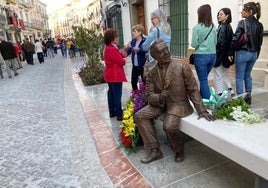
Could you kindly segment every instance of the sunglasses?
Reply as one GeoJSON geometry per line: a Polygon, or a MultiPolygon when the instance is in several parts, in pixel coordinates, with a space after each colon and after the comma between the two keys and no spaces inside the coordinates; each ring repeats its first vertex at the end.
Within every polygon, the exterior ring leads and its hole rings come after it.
{"type": "Polygon", "coordinates": [[[157,18],[159,17],[152,17],[151,20],[155,20],[153,19],[157,18]]]}

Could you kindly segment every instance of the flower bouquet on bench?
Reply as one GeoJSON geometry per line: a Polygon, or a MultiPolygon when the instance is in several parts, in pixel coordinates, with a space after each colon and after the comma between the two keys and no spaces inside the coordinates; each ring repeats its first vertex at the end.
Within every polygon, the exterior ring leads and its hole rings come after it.
{"type": "Polygon", "coordinates": [[[248,104],[241,98],[237,98],[223,104],[218,108],[213,111],[214,116],[218,119],[234,120],[235,121],[245,124],[254,124],[263,123],[267,120],[265,118],[256,113],[250,109],[248,104]]]}
{"type": "Polygon", "coordinates": [[[237,96],[235,97],[230,97],[230,95],[227,91],[223,91],[222,95],[219,98],[215,93],[214,88],[210,88],[211,94],[210,100],[203,99],[203,103],[209,108],[213,110],[212,112],[214,116],[218,119],[231,120],[236,121],[240,123],[247,124],[254,124],[263,123],[267,120],[266,119],[258,114],[251,110],[249,106],[242,97],[237,96]]]}
{"type": "Polygon", "coordinates": [[[203,102],[206,107],[211,110],[213,110],[219,107],[224,103],[226,103],[226,102],[231,100],[232,99],[231,95],[228,91],[224,90],[221,95],[222,96],[218,96],[215,92],[214,88],[212,86],[210,89],[210,97],[209,101],[208,99],[203,99],[203,102]]]}

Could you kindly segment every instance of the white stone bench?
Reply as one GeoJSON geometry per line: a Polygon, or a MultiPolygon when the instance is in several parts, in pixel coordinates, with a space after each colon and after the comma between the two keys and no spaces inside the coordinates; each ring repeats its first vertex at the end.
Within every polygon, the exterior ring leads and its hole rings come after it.
{"type": "Polygon", "coordinates": [[[180,130],[200,142],[204,144],[232,160],[244,167],[255,173],[256,175],[255,187],[261,188],[268,187],[268,122],[262,124],[248,125],[243,126],[233,121],[217,120],[213,122],[209,122],[203,118],[197,120],[197,114],[195,113],[192,115],[182,119],[180,127],[180,130]]]}

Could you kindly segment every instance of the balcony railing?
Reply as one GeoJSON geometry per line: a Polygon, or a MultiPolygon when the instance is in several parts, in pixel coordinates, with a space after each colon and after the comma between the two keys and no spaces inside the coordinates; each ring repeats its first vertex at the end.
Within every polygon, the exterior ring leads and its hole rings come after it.
{"type": "Polygon", "coordinates": [[[24,23],[25,27],[32,28],[32,23],[27,22],[25,21],[24,23]]]}
{"type": "Polygon", "coordinates": [[[44,13],[40,13],[41,18],[46,19],[48,19],[48,15],[44,13]]]}
{"type": "Polygon", "coordinates": [[[8,4],[12,3],[15,4],[17,1],[18,0],[7,0],[6,3],[6,4],[10,3],[8,4]]]}
{"type": "Polygon", "coordinates": [[[29,8],[33,8],[34,6],[35,5],[31,2],[28,2],[27,5],[29,8]]]}
{"type": "Polygon", "coordinates": [[[26,8],[27,6],[28,8],[28,2],[25,0],[19,0],[19,3],[26,8]]]}
{"type": "Polygon", "coordinates": [[[43,29],[43,24],[44,26],[43,22],[42,22],[39,20],[34,19],[33,21],[32,19],[32,27],[36,29],[43,29]]]}
{"type": "Polygon", "coordinates": [[[6,17],[4,15],[0,14],[0,23],[6,23],[6,17]]]}

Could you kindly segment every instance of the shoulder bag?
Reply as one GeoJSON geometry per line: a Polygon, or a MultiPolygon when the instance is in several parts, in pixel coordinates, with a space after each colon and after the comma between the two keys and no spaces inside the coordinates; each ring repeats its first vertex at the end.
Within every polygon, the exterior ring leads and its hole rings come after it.
{"type": "MultiPolygon", "coordinates": [[[[191,54],[189,58],[189,62],[190,64],[194,64],[194,58],[195,54],[193,54],[195,53],[191,54]]],[[[200,42],[200,44],[206,40],[211,32],[214,26],[213,24],[212,27],[209,32],[206,36],[202,42],[200,42]]],[[[199,45],[198,46],[194,49],[198,49],[199,45]]]]}
{"type": "MultiPolygon", "coordinates": [[[[155,65],[155,61],[151,61],[151,63],[149,59],[150,59],[150,54],[148,53],[150,53],[149,51],[146,55],[146,61],[144,67],[144,80],[145,80],[148,74],[149,70],[150,69],[155,65]]],[[[157,31],[157,39],[161,38],[160,37],[160,31],[158,27],[156,27],[157,31]]]]}
{"type": "Polygon", "coordinates": [[[242,46],[248,42],[247,31],[245,20],[243,20],[244,26],[244,31],[241,35],[237,42],[237,48],[241,48],[242,46]]]}

